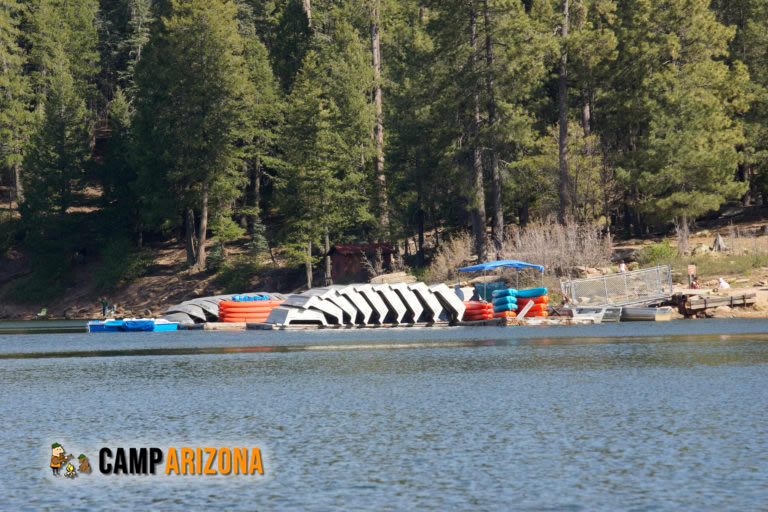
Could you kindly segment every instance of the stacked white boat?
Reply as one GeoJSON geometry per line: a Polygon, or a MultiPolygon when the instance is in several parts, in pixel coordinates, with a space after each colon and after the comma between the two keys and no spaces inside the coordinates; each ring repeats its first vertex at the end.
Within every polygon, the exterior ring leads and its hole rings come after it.
{"type": "Polygon", "coordinates": [[[396,284],[362,284],[340,285],[312,289],[301,294],[289,295],[284,302],[270,313],[266,323],[282,325],[308,324],[361,326],[431,324],[459,320],[463,317],[465,306],[455,291],[444,284],[429,286],[423,283],[396,284]]]}
{"type": "MultiPolygon", "coordinates": [[[[455,291],[444,284],[429,286],[423,283],[367,284],[338,285],[312,289],[300,294],[284,295],[259,292],[244,295],[265,295],[275,299],[284,299],[283,303],[272,311],[267,319],[267,323],[282,325],[313,324],[327,326],[364,326],[432,324],[462,320],[465,306],[455,291]]],[[[218,303],[232,296],[217,296],[194,299],[171,307],[166,311],[165,318],[183,325],[216,321],[218,314],[218,303]]]]}

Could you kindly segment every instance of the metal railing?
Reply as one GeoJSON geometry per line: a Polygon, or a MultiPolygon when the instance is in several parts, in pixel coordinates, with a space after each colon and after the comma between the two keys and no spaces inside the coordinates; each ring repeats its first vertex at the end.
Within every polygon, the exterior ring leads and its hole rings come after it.
{"type": "Polygon", "coordinates": [[[670,265],[665,265],[642,270],[612,274],[589,278],[561,281],[561,291],[574,305],[585,306],[604,306],[608,305],[619,306],[648,303],[669,298],[673,293],[671,269],[670,265]]]}

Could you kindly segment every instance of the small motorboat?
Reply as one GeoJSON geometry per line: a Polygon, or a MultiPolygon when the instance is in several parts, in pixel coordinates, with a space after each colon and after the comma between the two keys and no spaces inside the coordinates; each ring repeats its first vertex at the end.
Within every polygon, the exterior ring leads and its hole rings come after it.
{"type": "Polygon", "coordinates": [[[102,321],[92,321],[88,322],[88,332],[149,332],[172,331],[178,330],[179,322],[171,322],[165,319],[135,319],[134,318],[121,320],[109,319],[102,321]]]}

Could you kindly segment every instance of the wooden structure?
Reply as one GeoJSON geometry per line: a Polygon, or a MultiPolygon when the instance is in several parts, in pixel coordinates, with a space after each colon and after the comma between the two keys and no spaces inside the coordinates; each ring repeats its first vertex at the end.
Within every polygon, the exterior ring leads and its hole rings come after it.
{"type": "Polygon", "coordinates": [[[369,277],[365,263],[366,259],[374,265],[377,257],[377,252],[381,254],[383,269],[387,270],[391,268],[393,248],[387,244],[381,243],[374,243],[370,244],[355,244],[333,245],[328,254],[331,259],[331,277],[335,283],[344,282],[367,282],[369,277]]]}
{"type": "Polygon", "coordinates": [[[754,305],[756,301],[756,293],[750,293],[728,296],[717,296],[694,294],[679,293],[672,296],[672,301],[678,309],[681,314],[687,317],[691,317],[699,315],[706,315],[706,310],[716,308],[720,306],[739,307],[746,307],[754,305]]]}

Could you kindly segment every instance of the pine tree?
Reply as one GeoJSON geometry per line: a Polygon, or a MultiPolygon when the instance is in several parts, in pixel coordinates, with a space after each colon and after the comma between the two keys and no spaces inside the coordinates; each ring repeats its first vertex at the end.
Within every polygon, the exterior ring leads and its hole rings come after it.
{"type": "Polygon", "coordinates": [[[280,82],[285,92],[290,91],[295,77],[301,66],[305,56],[311,47],[312,35],[312,29],[305,9],[302,0],[288,0],[286,5],[281,11],[273,45],[270,51],[274,71],[280,82]]]}
{"type": "Polygon", "coordinates": [[[64,215],[81,189],[86,173],[86,164],[90,157],[90,140],[91,136],[84,99],[80,96],[73,78],[69,72],[67,62],[62,50],[53,53],[59,57],[52,62],[50,81],[41,113],[35,127],[24,162],[25,173],[23,177],[26,194],[22,214],[32,218],[42,215],[64,215]]]}
{"type": "Polygon", "coordinates": [[[243,196],[243,207],[239,208],[239,213],[246,216],[248,229],[252,236],[261,236],[262,229],[260,216],[262,208],[262,200],[261,183],[270,173],[274,174],[284,165],[278,155],[278,144],[284,109],[283,99],[270,65],[266,48],[259,37],[257,21],[251,5],[239,3],[240,33],[244,42],[244,56],[248,73],[248,78],[252,86],[252,95],[249,99],[249,110],[252,117],[252,130],[251,137],[247,142],[247,157],[246,162],[248,177],[248,184],[243,196]]]}
{"type": "Polygon", "coordinates": [[[723,202],[744,192],[745,187],[734,182],[739,157],[735,148],[743,142],[742,128],[736,117],[747,108],[745,92],[747,77],[743,64],[735,63],[729,67],[722,59],[728,54],[728,44],[735,31],[718,23],[706,0],[668,2],[663,10],[646,0],[620,5],[619,68],[624,71],[614,77],[613,90],[605,105],[611,105],[611,130],[623,137],[618,142],[625,150],[620,176],[630,185],[639,207],[663,221],[677,218],[685,233],[689,222],[697,216],[720,206],[723,202]]]}
{"type": "MultiPolygon", "coordinates": [[[[347,105],[339,106],[338,100],[323,85],[334,73],[325,66],[339,63],[323,62],[317,53],[310,51],[297,78],[289,100],[283,144],[287,167],[280,181],[283,214],[287,216],[282,236],[292,250],[293,260],[303,260],[307,273],[307,286],[312,287],[312,248],[323,242],[328,246],[332,235],[342,233],[352,225],[370,221],[364,189],[364,176],[355,157],[361,134],[355,133],[345,114],[346,108],[359,106],[360,102],[348,97],[347,105]]],[[[370,125],[361,133],[370,134],[370,125]]]]}
{"type": "Polygon", "coordinates": [[[139,156],[139,188],[150,200],[144,204],[144,217],[157,225],[162,220],[177,225],[182,217],[186,235],[188,264],[199,271],[204,269],[209,209],[215,210],[233,201],[245,181],[243,173],[244,141],[251,137],[251,121],[248,111],[248,101],[252,93],[243,52],[243,43],[237,29],[237,6],[230,0],[170,0],[169,16],[162,18],[160,29],[146,50],[137,70],[139,88],[136,127],[139,156]],[[160,205],[164,202],[171,203],[175,215],[160,205]]]}
{"type": "Polygon", "coordinates": [[[23,72],[25,57],[19,45],[20,32],[19,30],[20,6],[15,0],[6,0],[0,4],[0,168],[7,172],[14,186],[17,205],[24,200],[23,187],[21,177],[22,150],[29,127],[30,117],[28,110],[29,96],[29,83],[23,72]]]}
{"type": "Polygon", "coordinates": [[[77,93],[91,103],[95,100],[96,89],[93,82],[99,69],[98,38],[96,16],[99,7],[97,0],[36,0],[31,7],[31,12],[27,30],[31,46],[29,62],[33,69],[32,76],[34,89],[39,99],[44,95],[55,68],[61,64],[56,60],[62,58],[67,62],[77,93]]]}
{"type": "Polygon", "coordinates": [[[102,163],[98,168],[98,177],[103,189],[102,204],[110,219],[113,229],[117,230],[136,231],[138,213],[137,209],[136,184],[137,176],[133,157],[136,147],[133,139],[132,124],[135,112],[126,94],[118,87],[109,106],[108,128],[110,136],[106,143],[106,149],[102,163]]]}
{"type": "Polygon", "coordinates": [[[750,108],[743,116],[745,140],[738,176],[739,181],[751,182],[751,192],[744,197],[745,205],[749,205],[760,192],[765,200],[768,195],[768,55],[765,50],[768,43],[768,3],[764,0],[721,0],[713,2],[712,7],[721,23],[735,27],[736,33],[730,44],[730,61],[740,61],[746,65],[749,73],[750,108]]]}

